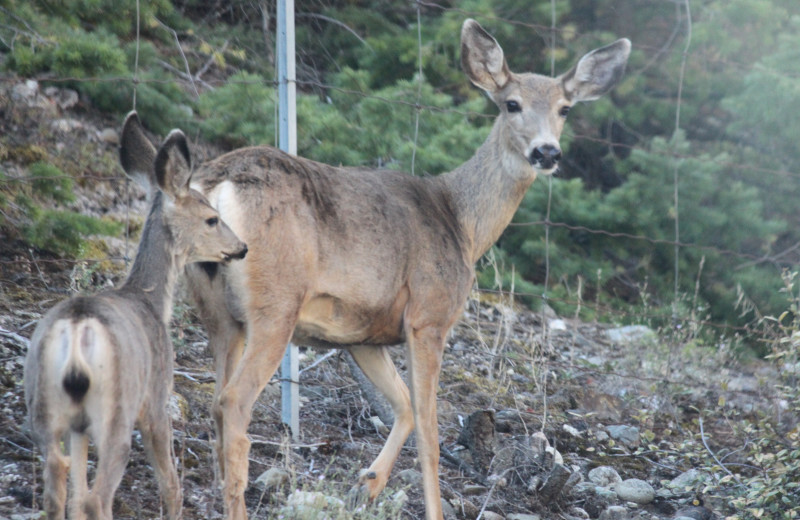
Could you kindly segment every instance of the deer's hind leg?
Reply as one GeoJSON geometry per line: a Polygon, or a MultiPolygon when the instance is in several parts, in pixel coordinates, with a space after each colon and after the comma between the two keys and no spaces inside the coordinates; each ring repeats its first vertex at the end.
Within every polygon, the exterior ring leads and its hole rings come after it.
{"type": "Polygon", "coordinates": [[[165,406],[152,406],[146,419],[140,422],[140,429],[145,450],[151,464],[155,470],[161,494],[166,504],[168,519],[175,520],[181,516],[182,508],[182,492],[175,464],[175,460],[172,445],[172,428],[171,421],[165,406]]]}
{"type": "Polygon", "coordinates": [[[389,402],[394,413],[394,423],[387,439],[380,453],[370,467],[361,474],[358,484],[350,498],[374,500],[385,487],[392,469],[406,440],[414,427],[414,421],[409,391],[399,374],[391,358],[388,347],[364,346],[355,346],[348,349],[353,358],[364,373],[389,402]]]}
{"type": "Polygon", "coordinates": [[[70,441],[70,481],[71,493],[70,516],[70,520],[80,520],[85,518],[84,505],[88,492],[87,477],[88,446],[89,442],[88,436],[84,433],[79,433],[73,431],[69,433],[70,441]]]}
{"type": "Polygon", "coordinates": [[[84,504],[84,509],[90,519],[111,519],[114,495],[121,482],[130,455],[131,439],[134,423],[132,419],[114,417],[107,423],[111,426],[100,435],[93,436],[96,443],[97,459],[97,468],[92,487],[84,504]]]}
{"type": "Polygon", "coordinates": [[[46,444],[45,451],[45,464],[43,477],[44,483],[44,491],[43,500],[48,519],[63,520],[65,516],[67,493],[67,475],[69,467],[69,459],[61,452],[60,435],[50,438],[46,444]]]}

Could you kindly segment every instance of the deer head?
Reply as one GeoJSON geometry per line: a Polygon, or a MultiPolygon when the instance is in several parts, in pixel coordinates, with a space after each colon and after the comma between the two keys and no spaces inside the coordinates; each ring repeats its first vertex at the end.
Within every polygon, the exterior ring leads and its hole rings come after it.
{"type": "Polygon", "coordinates": [[[556,170],[561,154],[559,141],[569,109],[577,102],[593,100],[607,92],[618,82],[624,71],[631,47],[630,40],[621,39],[607,46],[595,50],[583,56],[571,70],[555,78],[529,73],[516,74],[509,69],[502,49],[494,38],[474,20],[466,20],[462,28],[461,40],[462,56],[462,67],[473,84],[484,90],[500,109],[498,121],[506,135],[499,136],[501,141],[508,144],[511,153],[521,155],[538,173],[549,174],[556,170]]]}
{"type": "Polygon", "coordinates": [[[146,136],[136,113],[132,112],[126,119],[121,138],[120,158],[123,168],[130,177],[144,186],[153,197],[159,192],[163,196],[162,215],[174,243],[175,254],[189,262],[226,262],[244,257],[248,248],[220,218],[218,212],[209,203],[205,196],[190,187],[192,174],[190,153],[185,135],[179,130],[173,130],[157,152],[146,136]]]}

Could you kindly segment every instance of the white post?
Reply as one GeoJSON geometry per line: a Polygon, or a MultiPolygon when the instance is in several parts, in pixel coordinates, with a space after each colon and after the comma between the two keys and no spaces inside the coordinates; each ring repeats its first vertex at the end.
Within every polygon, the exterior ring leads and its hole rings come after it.
{"type": "MultiPolygon", "coordinates": [[[[279,110],[279,148],[289,154],[297,154],[296,119],[295,29],[294,16],[294,0],[279,0],[277,4],[277,47],[279,110]]],[[[299,440],[299,367],[297,347],[290,343],[283,359],[281,369],[282,422],[290,428],[293,440],[299,440]]]]}

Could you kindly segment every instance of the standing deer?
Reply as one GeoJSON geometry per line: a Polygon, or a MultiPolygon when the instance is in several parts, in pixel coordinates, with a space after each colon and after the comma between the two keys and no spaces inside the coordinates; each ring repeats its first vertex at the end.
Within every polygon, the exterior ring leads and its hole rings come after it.
{"type": "Polygon", "coordinates": [[[416,425],[427,519],[442,519],[437,468],[439,457],[436,392],[447,334],[461,314],[474,279],[474,265],[506,228],[537,173],[552,174],[561,156],[559,138],[571,104],[596,99],[611,89],[622,76],[632,44],[626,38],[586,54],[569,72],[556,78],[510,72],[499,44],[474,20],[465,20],[461,33],[462,65],[471,82],[485,91],[501,110],[487,140],[468,161],[451,172],[425,179],[394,171],[336,167],[289,155],[267,146],[238,149],[200,166],[192,185],[205,194],[232,228],[250,244],[247,260],[226,267],[189,265],[186,272],[215,356],[217,383],[213,407],[219,468],[223,479],[223,501],[229,519],[246,519],[244,492],[247,485],[249,443],[246,434],[256,399],[278,367],[289,341],[311,346],[347,349],[366,375],[389,401],[396,419],[379,457],[362,473],[355,491],[373,500],[384,487],[403,444],[416,425]],[[406,342],[411,394],[391,361],[388,346],[406,342]]]}
{"type": "Polygon", "coordinates": [[[111,519],[113,498],[127,464],[134,425],[138,423],[145,448],[156,473],[170,520],[181,516],[182,496],[172,450],[172,428],[167,408],[172,389],[173,350],[168,328],[175,283],[186,262],[224,262],[243,257],[248,249],[201,194],[189,188],[190,162],[185,136],[179,131],[171,132],[158,153],[142,133],[137,114],[131,113],[125,121],[122,137],[121,161],[129,175],[149,189],[151,202],[136,258],[122,287],[90,296],[76,296],[57,305],[44,316],[34,333],[24,366],[25,397],[34,438],[45,456],[44,501],[48,519],[64,519],[69,466],[72,492],[70,518],[111,519]],[[88,439],[94,440],[99,458],[92,490],[87,489],[88,439]],[[60,442],[66,433],[69,437],[69,459],[62,452],[60,442]]]}

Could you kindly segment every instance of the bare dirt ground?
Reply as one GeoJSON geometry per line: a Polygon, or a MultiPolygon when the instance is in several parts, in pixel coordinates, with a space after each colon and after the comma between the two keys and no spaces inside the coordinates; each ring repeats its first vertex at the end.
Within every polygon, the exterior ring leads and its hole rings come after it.
{"type": "MultiPolygon", "coordinates": [[[[704,503],[702,510],[723,516],[732,512],[726,500],[698,482],[675,491],[666,483],[690,469],[700,470],[713,480],[723,473],[709,463],[712,453],[724,456],[726,464],[735,465],[743,443],[736,423],[757,415],[778,417],[781,408],[773,393],[774,369],[762,363],[740,366],[724,348],[678,343],[641,328],[623,330],[608,324],[586,323],[518,308],[507,295],[475,293],[450,337],[439,388],[439,430],[444,455],[439,467],[443,495],[456,519],[536,513],[542,518],[598,518],[612,507],[622,507],[629,518],[674,518],[681,508],[704,503]],[[589,482],[588,472],[599,466],[612,466],[622,479],[644,479],[656,492],[656,498],[639,505],[582,484],[543,499],[541,487],[551,473],[554,456],[528,451],[534,432],[542,432],[570,472],[589,482]],[[486,411],[493,422],[492,456],[487,461],[464,447],[463,427],[473,413],[486,411]],[[614,426],[625,428],[633,437],[622,436],[614,426]]],[[[246,494],[250,515],[259,518],[293,517],[282,508],[293,489],[305,489],[344,499],[358,472],[377,455],[387,431],[373,420],[375,402],[352,377],[346,355],[302,349],[300,442],[290,443],[281,425],[279,390],[274,380],[256,404],[251,427],[250,486],[246,494]],[[285,469],[289,479],[277,489],[266,490],[257,477],[274,466],[285,469]]],[[[0,510],[0,517],[33,518],[41,512],[41,460],[26,429],[21,364],[37,319],[58,301],[78,289],[91,291],[122,281],[125,251],[131,256],[135,241],[97,239],[114,260],[71,262],[31,249],[12,236],[0,236],[0,510]]],[[[36,145],[48,159],[77,177],[75,209],[140,225],[144,199],[123,182],[112,131],[121,123],[100,117],[80,102],[64,109],[40,90],[28,100],[16,99],[8,83],[0,94],[0,159],[7,174],[22,176],[26,166],[25,151],[36,145]]],[[[204,332],[185,297],[178,297],[172,331],[176,349],[174,414],[174,443],[184,490],[185,518],[222,518],[223,512],[214,466],[212,421],[209,412],[215,378],[204,332]]],[[[425,516],[412,439],[403,451],[379,505],[349,515],[361,518],[397,517],[414,519],[425,516]]],[[[154,476],[136,435],[132,456],[115,501],[115,517],[137,519],[163,517],[154,476]]],[[[396,363],[404,369],[402,346],[396,348],[396,363]]],[[[214,151],[195,146],[201,157],[214,151]]]]}

